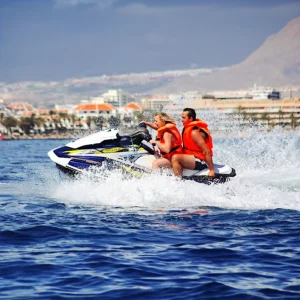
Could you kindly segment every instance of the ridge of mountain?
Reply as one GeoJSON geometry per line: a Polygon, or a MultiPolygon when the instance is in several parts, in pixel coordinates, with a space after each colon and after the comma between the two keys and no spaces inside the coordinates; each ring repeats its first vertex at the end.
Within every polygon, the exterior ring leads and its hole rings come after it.
{"type": "Polygon", "coordinates": [[[291,21],[277,33],[269,36],[261,46],[247,57],[243,62],[229,67],[207,69],[209,68],[180,70],[109,75],[81,78],[69,78],[63,81],[58,82],[20,82],[9,84],[0,82],[0,98],[10,101],[23,100],[33,104],[50,105],[56,103],[70,103],[102,94],[109,89],[121,89],[133,93],[163,94],[184,92],[193,90],[204,93],[209,91],[247,89],[255,83],[258,85],[269,86],[280,89],[286,89],[292,86],[299,88],[300,84],[300,16],[291,21]]]}
{"type": "Polygon", "coordinates": [[[69,78],[63,81],[53,81],[49,82],[37,81],[33,82],[31,81],[19,82],[8,84],[4,82],[0,82],[0,101],[2,99],[9,102],[14,101],[25,101],[32,104],[50,105],[58,102],[63,103],[73,103],[80,100],[87,99],[94,96],[98,96],[110,89],[122,89],[131,93],[144,93],[156,87],[164,84],[182,76],[195,76],[199,74],[208,74],[225,68],[218,68],[212,69],[204,68],[198,69],[172,70],[153,72],[135,73],[108,75],[104,75],[92,77],[74,78],[69,78]]]}
{"type": "Polygon", "coordinates": [[[227,68],[218,72],[214,72],[206,75],[197,75],[193,77],[188,76],[184,76],[175,80],[160,88],[151,92],[180,92],[186,90],[210,91],[215,90],[243,89],[248,88],[255,83],[259,85],[270,86],[280,88],[295,85],[299,85],[300,79],[300,16],[289,22],[286,26],[277,33],[269,36],[261,46],[251,54],[242,62],[227,68]]]}

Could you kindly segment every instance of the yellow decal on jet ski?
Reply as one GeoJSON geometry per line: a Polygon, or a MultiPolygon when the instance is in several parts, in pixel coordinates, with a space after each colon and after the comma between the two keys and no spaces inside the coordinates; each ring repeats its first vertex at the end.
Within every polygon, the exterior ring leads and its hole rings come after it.
{"type": "Polygon", "coordinates": [[[137,171],[136,171],[129,167],[125,165],[121,165],[121,166],[124,170],[137,178],[141,178],[144,174],[144,173],[137,171]]]}
{"type": "MultiPolygon", "coordinates": [[[[99,150],[89,149],[85,149],[75,150],[77,149],[71,150],[67,150],[63,152],[69,155],[84,154],[93,154],[110,153],[114,153],[123,151],[127,151],[129,150],[128,148],[118,147],[113,147],[115,148],[110,148],[99,150]]],[[[136,150],[140,151],[143,151],[144,149],[141,147],[136,150]]]]}
{"type": "Polygon", "coordinates": [[[101,152],[97,150],[93,150],[90,149],[86,150],[68,150],[63,152],[66,153],[70,155],[79,154],[101,154],[101,152]]]}
{"type": "Polygon", "coordinates": [[[102,151],[100,152],[105,153],[113,153],[123,151],[125,150],[126,152],[128,149],[120,147],[114,147],[116,148],[112,148],[102,149],[102,151]]]}

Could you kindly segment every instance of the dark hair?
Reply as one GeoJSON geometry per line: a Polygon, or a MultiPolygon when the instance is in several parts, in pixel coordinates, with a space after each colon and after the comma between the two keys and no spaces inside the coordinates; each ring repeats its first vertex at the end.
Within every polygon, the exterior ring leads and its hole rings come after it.
{"type": "Polygon", "coordinates": [[[196,113],[194,109],[190,108],[184,108],[183,112],[188,112],[187,116],[190,118],[194,119],[192,120],[195,121],[196,119],[196,113]]]}

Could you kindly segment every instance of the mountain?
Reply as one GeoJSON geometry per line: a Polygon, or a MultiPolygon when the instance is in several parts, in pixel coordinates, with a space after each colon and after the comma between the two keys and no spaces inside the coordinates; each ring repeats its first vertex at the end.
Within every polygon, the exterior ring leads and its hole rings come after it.
{"type": "Polygon", "coordinates": [[[212,72],[216,72],[221,69],[196,69],[178,70],[158,72],[136,73],[109,75],[103,75],[94,77],[74,78],[69,78],[63,81],[43,82],[20,82],[8,84],[0,81],[0,103],[2,99],[9,103],[15,101],[25,101],[36,106],[46,106],[50,107],[56,103],[65,104],[78,103],[78,101],[101,95],[109,89],[122,89],[127,92],[134,94],[140,93],[142,94],[152,89],[160,87],[165,85],[173,80],[187,75],[194,76],[201,74],[207,74],[212,72]]]}
{"type": "MultiPolygon", "coordinates": [[[[20,82],[9,84],[0,81],[0,103],[1,98],[7,102],[18,101],[22,100],[38,106],[50,106],[56,103],[77,103],[81,100],[100,95],[110,89],[120,89],[132,93],[146,93],[150,94],[161,93],[174,93],[192,91],[206,92],[220,90],[228,90],[247,89],[255,83],[258,85],[269,86],[280,89],[287,89],[292,86],[299,89],[300,85],[300,16],[289,22],[281,31],[267,38],[265,42],[245,60],[239,64],[224,68],[206,69],[193,69],[158,72],[136,73],[113,75],[103,75],[95,77],[71,78],[57,82],[20,82]]],[[[220,46],[220,56],[222,51],[220,46]]]]}
{"type": "Polygon", "coordinates": [[[159,89],[154,90],[154,92],[179,92],[188,90],[209,91],[213,90],[246,89],[255,83],[259,85],[270,86],[279,88],[286,87],[293,85],[299,85],[300,81],[300,16],[291,21],[280,31],[276,34],[269,36],[262,46],[252,53],[249,57],[239,64],[209,74],[192,76],[186,76],[178,78],[159,89]]]}

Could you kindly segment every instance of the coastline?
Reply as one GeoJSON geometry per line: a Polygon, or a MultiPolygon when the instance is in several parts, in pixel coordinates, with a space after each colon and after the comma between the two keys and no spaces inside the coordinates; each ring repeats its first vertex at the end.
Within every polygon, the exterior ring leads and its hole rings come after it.
{"type": "Polygon", "coordinates": [[[73,135],[69,134],[49,134],[45,135],[37,134],[36,135],[32,135],[30,136],[26,135],[14,136],[3,136],[2,142],[3,141],[24,140],[59,140],[72,139],[76,138],[76,134],[73,135]]]}
{"type": "MultiPolygon", "coordinates": [[[[80,138],[88,135],[93,133],[94,132],[89,132],[85,134],[82,133],[84,132],[76,132],[72,134],[69,133],[65,134],[49,134],[45,135],[41,134],[31,135],[10,136],[2,135],[0,141],[27,140],[72,140],[80,138]]],[[[245,131],[243,132],[219,132],[213,133],[213,138],[216,139],[227,139],[246,138],[251,136],[245,131]]],[[[274,135],[286,137],[292,133],[296,135],[296,136],[300,136],[300,130],[286,130],[288,131],[275,132],[269,131],[271,132],[264,132],[268,135],[270,135],[274,136],[274,135]]]]}

